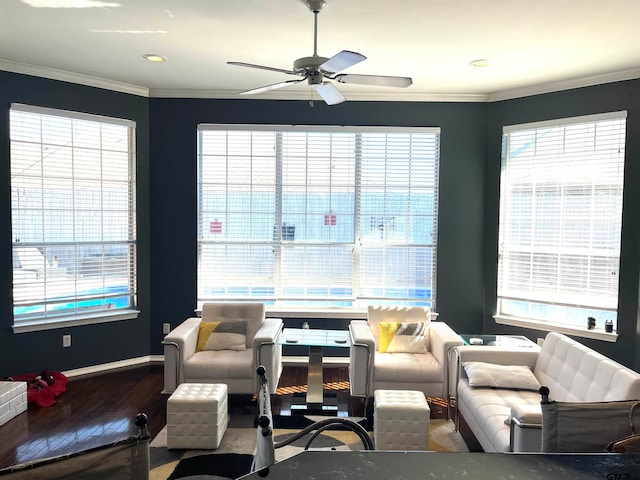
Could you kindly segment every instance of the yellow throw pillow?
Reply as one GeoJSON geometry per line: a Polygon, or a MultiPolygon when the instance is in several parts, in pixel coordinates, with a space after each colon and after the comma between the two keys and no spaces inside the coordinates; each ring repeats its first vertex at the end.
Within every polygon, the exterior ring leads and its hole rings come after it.
{"type": "Polygon", "coordinates": [[[379,352],[383,353],[387,352],[389,346],[394,337],[399,325],[399,322],[380,322],[378,323],[380,338],[380,344],[378,350],[379,352]]]}
{"type": "Polygon", "coordinates": [[[425,336],[427,333],[427,329],[430,322],[379,322],[380,334],[380,345],[379,352],[384,353],[427,353],[427,348],[425,342],[425,336]]]}
{"type": "Polygon", "coordinates": [[[197,352],[204,350],[228,350],[241,351],[246,350],[246,341],[247,321],[229,322],[210,322],[200,321],[198,339],[196,349],[197,352]]]}

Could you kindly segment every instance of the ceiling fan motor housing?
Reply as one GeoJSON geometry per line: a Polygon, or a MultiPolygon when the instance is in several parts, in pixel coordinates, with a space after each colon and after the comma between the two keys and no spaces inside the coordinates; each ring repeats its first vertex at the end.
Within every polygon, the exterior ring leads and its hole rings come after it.
{"type": "Polygon", "coordinates": [[[312,75],[313,74],[319,74],[320,72],[319,67],[329,59],[325,57],[317,56],[313,56],[309,57],[303,57],[295,60],[294,64],[293,69],[296,73],[312,75]]]}

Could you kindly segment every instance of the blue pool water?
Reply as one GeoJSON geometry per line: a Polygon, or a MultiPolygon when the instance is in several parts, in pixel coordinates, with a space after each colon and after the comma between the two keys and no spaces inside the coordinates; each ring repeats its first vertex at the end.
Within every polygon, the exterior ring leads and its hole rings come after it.
{"type": "MultiPolygon", "coordinates": [[[[91,309],[95,307],[105,306],[110,309],[125,308],[129,307],[129,295],[120,297],[98,298],[94,298],[86,300],[73,301],[63,298],[54,298],[50,299],[46,308],[47,311],[56,311],[61,313],[65,310],[85,309],[91,309]]],[[[115,293],[128,293],[128,286],[115,286],[102,289],[99,288],[78,292],[78,297],[104,295],[109,295],[115,293]]],[[[32,305],[24,306],[14,307],[14,316],[31,314],[45,311],[45,305],[32,305]]]]}

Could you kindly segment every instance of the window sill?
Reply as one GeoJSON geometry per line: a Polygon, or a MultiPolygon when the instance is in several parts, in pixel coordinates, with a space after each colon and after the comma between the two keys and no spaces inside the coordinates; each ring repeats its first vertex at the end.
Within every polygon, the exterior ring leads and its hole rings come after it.
{"type": "Polygon", "coordinates": [[[19,323],[13,325],[13,330],[15,334],[55,329],[60,328],[65,328],[126,320],[137,318],[140,312],[132,309],[123,309],[107,312],[103,312],[80,315],[55,317],[47,319],[37,319],[26,321],[19,321],[19,323]]]}
{"type": "MultiPolygon", "coordinates": [[[[272,307],[266,306],[266,318],[287,318],[300,319],[304,318],[313,319],[339,319],[362,320],[366,320],[368,315],[368,309],[356,308],[346,308],[336,307],[316,308],[310,307],[306,308],[302,307],[272,307]]],[[[430,319],[433,321],[437,320],[439,313],[430,311],[430,319]]],[[[201,317],[202,311],[201,307],[194,310],[196,316],[201,317]]]]}
{"type": "Polygon", "coordinates": [[[564,326],[544,324],[526,319],[507,316],[503,316],[495,315],[493,318],[497,324],[507,325],[545,331],[553,331],[579,337],[605,341],[610,342],[616,342],[618,338],[618,333],[608,333],[601,329],[589,330],[577,327],[564,326]]]}
{"type": "MultiPolygon", "coordinates": [[[[365,320],[367,317],[367,310],[347,308],[313,308],[311,307],[303,309],[300,307],[293,307],[289,308],[283,307],[266,307],[266,318],[309,318],[344,319],[365,320]]],[[[202,309],[198,308],[194,310],[198,317],[201,317],[202,309]]]]}
{"type": "Polygon", "coordinates": [[[302,309],[299,307],[288,308],[282,307],[266,307],[266,313],[267,317],[284,318],[316,318],[339,319],[354,319],[361,320],[367,318],[367,309],[342,308],[338,307],[332,308],[311,308],[302,309]]]}

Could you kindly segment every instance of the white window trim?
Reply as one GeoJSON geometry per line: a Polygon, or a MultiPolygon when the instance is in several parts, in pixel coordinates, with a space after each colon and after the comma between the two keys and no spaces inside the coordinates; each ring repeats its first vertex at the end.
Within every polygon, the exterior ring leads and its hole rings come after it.
{"type": "Polygon", "coordinates": [[[623,118],[627,118],[627,110],[622,111],[606,112],[606,113],[556,119],[546,121],[534,122],[519,124],[507,125],[503,127],[503,133],[511,133],[515,131],[544,128],[558,126],[563,126],[580,123],[585,123],[608,120],[623,118]]]}
{"type": "Polygon", "coordinates": [[[139,316],[140,311],[132,309],[122,309],[111,312],[102,312],[82,315],[66,316],[56,317],[47,321],[36,319],[28,321],[22,321],[18,324],[13,326],[13,332],[17,334],[48,330],[54,329],[113,322],[117,321],[135,319],[139,316]]]}
{"type": "MultiPolygon", "coordinates": [[[[617,332],[608,333],[603,328],[589,329],[570,325],[552,324],[522,317],[517,317],[506,315],[496,314],[493,317],[496,324],[512,326],[542,331],[553,331],[567,334],[583,338],[587,338],[609,342],[617,342],[618,336],[617,332]]],[[[558,126],[564,126],[579,123],[584,123],[623,118],[627,119],[627,110],[596,114],[520,124],[508,125],[503,127],[503,135],[523,130],[532,129],[537,129],[558,126]]]]}
{"type": "MultiPolygon", "coordinates": [[[[360,126],[346,125],[338,126],[316,125],[250,124],[234,124],[200,123],[197,127],[198,131],[216,130],[241,131],[254,130],[258,131],[295,132],[348,133],[428,133],[441,135],[441,127],[401,127],[379,126],[360,126]]],[[[304,318],[367,319],[367,309],[363,309],[362,305],[350,307],[302,307],[290,307],[275,305],[266,305],[266,312],[269,317],[298,318],[304,318]]],[[[437,267],[437,260],[433,265],[434,273],[434,281],[433,292],[438,291],[435,282],[437,267]]],[[[436,306],[436,298],[432,297],[430,301],[436,306]]],[[[193,310],[200,315],[200,306],[193,310]]],[[[437,313],[433,313],[433,318],[437,318],[437,313]]],[[[254,301],[261,301],[257,297],[254,301]]],[[[362,296],[360,300],[366,300],[362,296]]]]}
{"type": "MultiPolygon", "coordinates": [[[[31,319],[16,322],[14,317],[12,324],[12,329],[15,334],[43,331],[61,328],[65,328],[126,320],[136,319],[141,312],[135,309],[135,300],[131,308],[118,309],[111,311],[104,311],[84,313],[72,315],[64,315],[48,317],[35,317],[31,319]]],[[[12,103],[11,108],[17,111],[75,119],[108,123],[134,129],[136,128],[136,122],[128,119],[54,108],[50,108],[20,103],[12,103]]],[[[135,160],[135,138],[130,138],[131,146],[135,160]]],[[[133,203],[134,209],[137,202],[134,197],[133,203]]],[[[132,242],[137,247],[137,238],[132,242]]],[[[132,292],[135,298],[136,292],[132,292]]],[[[137,186],[133,189],[137,190],[137,186]]]]}
{"type": "Polygon", "coordinates": [[[10,108],[23,112],[54,116],[73,119],[92,121],[105,122],[117,125],[135,128],[136,124],[134,121],[127,119],[120,118],[74,111],[52,108],[43,107],[18,103],[12,103],[10,108]]]}

